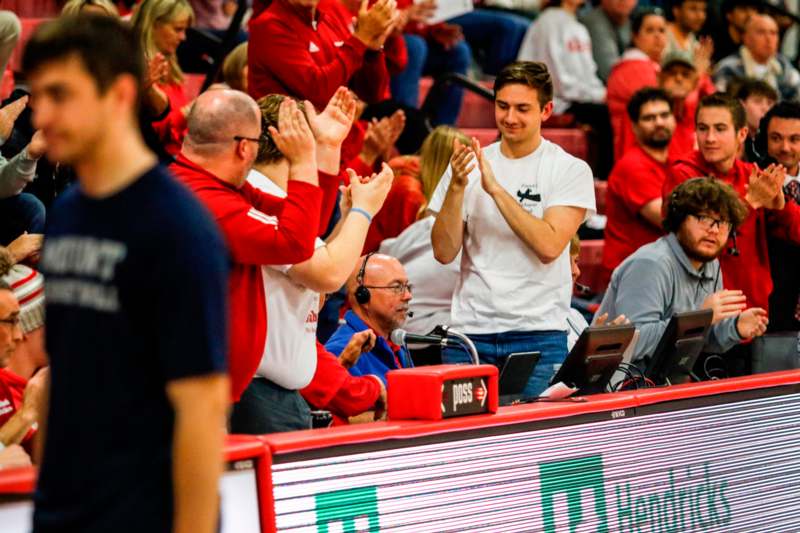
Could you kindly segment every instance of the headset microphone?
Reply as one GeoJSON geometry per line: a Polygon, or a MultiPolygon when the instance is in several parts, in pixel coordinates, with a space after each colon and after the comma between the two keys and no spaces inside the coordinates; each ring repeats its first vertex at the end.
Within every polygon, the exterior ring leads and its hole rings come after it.
{"type": "Polygon", "coordinates": [[[736,230],[734,230],[731,235],[732,239],[732,245],[728,250],[728,254],[732,256],[737,257],[741,254],[737,246],[737,234],[736,230]]]}
{"type": "Polygon", "coordinates": [[[414,312],[412,311],[407,311],[406,314],[408,318],[413,318],[414,314],[414,312]]]}

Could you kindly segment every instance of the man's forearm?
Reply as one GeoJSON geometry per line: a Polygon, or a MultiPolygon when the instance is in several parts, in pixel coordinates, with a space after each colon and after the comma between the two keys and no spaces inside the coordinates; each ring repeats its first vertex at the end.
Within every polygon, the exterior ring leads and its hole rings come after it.
{"type": "Polygon", "coordinates": [[[18,410],[0,429],[0,443],[6,446],[14,444],[20,444],[30,429],[36,421],[35,417],[28,414],[22,410],[18,410]]]}
{"type": "Polygon", "coordinates": [[[219,514],[218,485],[222,470],[225,415],[228,381],[220,376],[207,378],[218,380],[209,390],[209,396],[218,396],[221,391],[223,396],[217,400],[198,401],[198,408],[188,408],[185,404],[175,410],[175,419],[173,453],[174,516],[173,533],[216,533],[219,514]]]}
{"type": "Polygon", "coordinates": [[[454,260],[461,248],[463,240],[463,232],[462,207],[464,196],[464,190],[460,188],[449,187],[440,211],[437,215],[431,234],[432,246],[436,260],[443,264],[449,264],[454,260]]]}
{"type": "Polygon", "coordinates": [[[316,148],[317,152],[317,162],[318,170],[327,174],[338,175],[340,168],[341,150],[341,146],[334,147],[325,145],[318,144],[316,148]]]}
{"type": "Polygon", "coordinates": [[[308,183],[317,186],[319,185],[318,169],[317,168],[316,160],[312,161],[308,161],[295,164],[290,164],[289,179],[308,183]]]}
{"type": "Polygon", "coordinates": [[[369,227],[369,220],[359,213],[350,212],[337,226],[338,230],[334,238],[330,240],[325,247],[316,249],[311,259],[290,268],[289,275],[292,280],[308,288],[321,293],[333,292],[339,289],[346,281],[360,256],[369,227]]]}
{"type": "Polygon", "coordinates": [[[495,203],[511,229],[536,255],[544,263],[549,263],[555,260],[563,251],[566,245],[559,237],[555,229],[551,224],[528,213],[504,188],[493,195],[495,203]]]}

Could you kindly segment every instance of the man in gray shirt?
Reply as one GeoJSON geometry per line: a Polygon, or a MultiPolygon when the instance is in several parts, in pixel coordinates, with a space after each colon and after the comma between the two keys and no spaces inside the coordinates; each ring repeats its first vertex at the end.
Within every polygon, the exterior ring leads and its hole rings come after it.
{"type": "Polygon", "coordinates": [[[589,11],[580,21],[588,28],[591,39],[593,56],[598,68],[597,75],[605,82],[607,81],[612,67],[618,60],[631,41],[630,14],[636,6],[636,0],[601,0],[600,4],[589,11]]]}
{"type": "Polygon", "coordinates": [[[654,242],[641,247],[616,268],[598,313],[613,316],[624,314],[637,328],[640,334],[633,360],[641,365],[648,361],[673,314],[700,309],[713,309],[712,327],[704,351],[722,354],[746,339],[764,334],[768,322],[766,310],[759,308],[746,308],[745,296],[738,290],[724,290],[718,257],[723,251],[730,235],[745,219],[748,212],[731,186],[713,178],[696,178],[687,181],[675,188],[669,197],[664,227],[668,234],[654,242]]]}

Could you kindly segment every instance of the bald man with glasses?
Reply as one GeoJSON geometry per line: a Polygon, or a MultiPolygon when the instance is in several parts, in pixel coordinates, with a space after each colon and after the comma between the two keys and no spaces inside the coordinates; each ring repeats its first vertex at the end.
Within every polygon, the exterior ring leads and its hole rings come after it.
{"type": "Polygon", "coordinates": [[[375,345],[370,351],[363,353],[356,363],[349,369],[351,374],[358,376],[365,375],[376,375],[386,384],[386,373],[390,370],[412,366],[409,354],[404,348],[393,344],[389,339],[392,331],[403,326],[408,315],[413,288],[402,265],[396,258],[387,255],[371,253],[361,259],[347,283],[347,294],[351,309],[345,315],[344,322],[331,337],[325,346],[328,351],[339,356],[356,333],[369,329],[375,333],[376,339],[375,345]]]}

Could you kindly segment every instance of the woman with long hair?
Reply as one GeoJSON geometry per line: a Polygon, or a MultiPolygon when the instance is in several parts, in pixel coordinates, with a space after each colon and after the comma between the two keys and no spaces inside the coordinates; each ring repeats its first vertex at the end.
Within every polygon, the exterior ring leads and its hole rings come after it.
{"type": "Polygon", "coordinates": [[[631,22],[632,36],[632,45],[623,55],[619,62],[612,67],[607,86],[607,101],[614,133],[614,152],[615,160],[619,160],[627,147],[636,144],[631,124],[627,114],[627,105],[632,96],[641,88],[649,86],[658,87],[658,74],[663,53],[667,45],[667,23],[663,13],[659,8],[646,8],[635,13],[631,22]]]}
{"type": "Polygon", "coordinates": [[[136,9],[132,18],[133,29],[138,37],[148,66],[145,84],[145,102],[154,118],[152,124],[166,151],[174,155],[179,151],[186,128],[186,117],[189,101],[183,88],[184,76],[178,62],[176,53],[178,47],[186,38],[186,32],[194,20],[194,13],[191,6],[187,0],[144,0],[136,9]]]}

